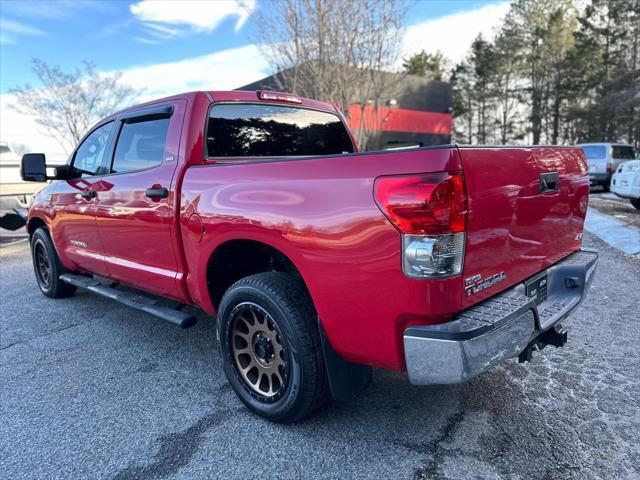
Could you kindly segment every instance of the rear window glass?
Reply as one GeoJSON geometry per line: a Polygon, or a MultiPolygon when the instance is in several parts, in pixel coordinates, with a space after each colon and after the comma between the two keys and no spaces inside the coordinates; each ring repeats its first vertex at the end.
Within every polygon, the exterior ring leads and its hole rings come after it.
{"type": "Polygon", "coordinates": [[[228,104],[216,105],[211,109],[207,131],[207,152],[209,157],[262,156],[278,157],[285,156],[327,155],[353,152],[353,146],[345,126],[337,115],[326,112],[294,107],[271,105],[245,104],[236,105],[228,104]]]}
{"type": "Polygon", "coordinates": [[[633,147],[629,146],[612,146],[612,157],[615,159],[635,159],[635,153],[633,147]]]}
{"type": "Polygon", "coordinates": [[[606,150],[605,146],[582,146],[586,158],[591,159],[600,159],[605,158],[606,154],[606,150]]]}

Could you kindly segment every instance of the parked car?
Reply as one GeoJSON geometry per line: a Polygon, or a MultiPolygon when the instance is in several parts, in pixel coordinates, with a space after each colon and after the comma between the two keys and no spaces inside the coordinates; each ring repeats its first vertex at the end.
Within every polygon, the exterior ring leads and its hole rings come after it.
{"type": "Polygon", "coordinates": [[[13,231],[18,230],[24,226],[26,222],[26,210],[28,202],[34,192],[42,188],[42,184],[38,183],[28,183],[21,180],[20,173],[20,160],[16,154],[12,151],[10,145],[5,142],[0,142],[0,228],[13,231]]]}
{"type": "Polygon", "coordinates": [[[612,178],[611,191],[620,197],[629,199],[631,203],[635,208],[640,210],[640,160],[633,160],[622,163],[617,169],[612,178]]]}
{"type": "Polygon", "coordinates": [[[586,143],[579,145],[583,150],[587,159],[589,174],[590,184],[595,186],[599,185],[603,187],[605,191],[609,190],[613,172],[617,169],[622,162],[636,158],[636,152],[632,145],[617,143],[586,143]]]}
{"type": "MultiPolygon", "coordinates": [[[[563,346],[568,338],[562,323],[584,298],[596,268],[597,252],[581,247],[589,188],[587,169],[582,149],[565,147],[438,147],[359,153],[341,113],[332,105],[277,92],[191,92],[133,107],[102,120],[80,141],[67,166],[56,168],[52,183],[35,196],[27,219],[35,274],[40,291],[51,298],[71,296],[78,287],[110,298],[184,328],[197,321],[182,305],[193,304],[217,319],[217,330],[225,373],[233,390],[250,409],[273,421],[292,422],[314,411],[331,396],[340,401],[354,398],[369,384],[372,366],[406,372],[415,385],[457,383],[476,376],[509,358],[530,359],[532,352],[547,345],[563,346]],[[121,288],[118,283],[173,300],[176,308],[121,288]]],[[[23,157],[24,179],[45,181],[45,155],[29,154],[23,157]]]]}

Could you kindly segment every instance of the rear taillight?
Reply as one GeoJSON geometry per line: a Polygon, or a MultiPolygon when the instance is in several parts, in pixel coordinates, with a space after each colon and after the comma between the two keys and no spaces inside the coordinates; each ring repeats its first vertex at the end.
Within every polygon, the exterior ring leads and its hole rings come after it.
{"type": "Polygon", "coordinates": [[[375,183],[375,196],[380,209],[390,221],[402,234],[403,258],[403,269],[406,275],[416,278],[430,278],[456,275],[461,274],[464,254],[466,215],[467,211],[463,177],[461,173],[439,172],[417,175],[379,177],[375,183]]]}
{"type": "Polygon", "coordinates": [[[607,162],[606,171],[608,173],[612,173],[613,167],[612,169],[612,164],[611,162],[607,162]]]}
{"type": "Polygon", "coordinates": [[[388,176],[376,178],[375,187],[376,199],[382,211],[389,219],[402,233],[411,234],[444,234],[461,232],[465,231],[466,211],[466,197],[464,191],[464,181],[461,173],[438,172],[428,174],[405,176],[388,176]]]}

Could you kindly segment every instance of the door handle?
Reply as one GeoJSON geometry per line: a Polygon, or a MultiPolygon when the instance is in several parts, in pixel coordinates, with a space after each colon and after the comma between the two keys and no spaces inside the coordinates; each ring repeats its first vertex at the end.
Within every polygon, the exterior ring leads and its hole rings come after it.
{"type": "Polygon", "coordinates": [[[546,173],[541,173],[539,177],[540,179],[540,193],[553,192],[558,191],[559,185],[559,177],[557,172],[550,172],[546,173]]]}
{"type": "Polygon", "coordinates": [[[161,187],[157,188],[151,188],[146,190],[145,193],[146,196],[152,198],[167,198],[169,193],[167,188],[161,187]]]}
{"type": "Polygon", "coordinates": [[[80,193],[83,198],[86,199],[92,199],[96,197],[96,192],[93,190],[85,190],[80,193]]]}

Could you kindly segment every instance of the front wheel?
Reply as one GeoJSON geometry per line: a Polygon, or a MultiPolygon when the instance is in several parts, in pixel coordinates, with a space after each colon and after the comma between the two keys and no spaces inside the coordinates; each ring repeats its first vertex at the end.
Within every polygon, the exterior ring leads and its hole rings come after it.
{"type": "Polygon", "coordinates": [[[310,414],[329,399],[329,388],[317,323],[317,316],[309,295],[300,280],[280,272],[268,272],[249,276],[237,282],[228,289],[221,301],[218,316],[218,329],[225,373],[232,387],[243,403],[253,411],[273,422],[290,423],[310,414]]]}
{"type": "Polygon", "coordinates": [[[38,228],[33,234],[31,238],[31,250],[34,269],[35,274],[38,285],[43,294],[52,298],[61,298],[73,295],[76,291],[76,287],[61,281],[59,277],[64,271],[56,252],[52,241],[47,231],[43,228],[38,228]]]}

